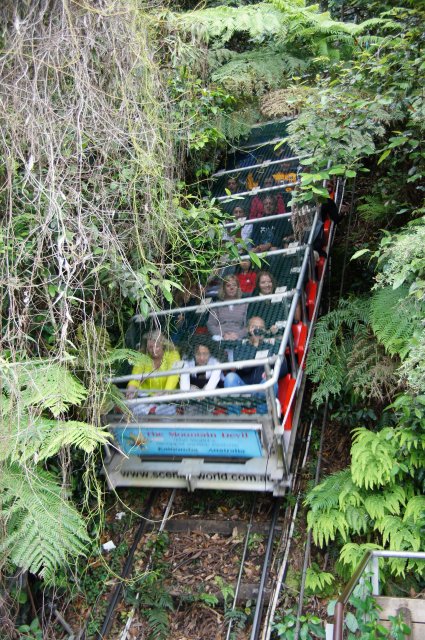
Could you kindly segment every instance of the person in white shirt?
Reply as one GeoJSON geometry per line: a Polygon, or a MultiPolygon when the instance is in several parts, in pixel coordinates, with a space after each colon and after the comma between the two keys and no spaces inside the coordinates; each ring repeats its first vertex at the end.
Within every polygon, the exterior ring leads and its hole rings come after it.
{"type": "Polygon", "coordinates": [[[212,390],[216,388],[220,382],[221,376],[221,370],[219,369],[204,372],[192,373],[185,373],[184,369],[196,366],[200,366],[215,365],[219,363],[217,359],[211,355],[209,347],[205,344],[199,343],[196,347],[194,353],[194,357],[184,361],[184,366],[180,378],[180,389],[184,391],[204,389],[205,390],[212,390]]]}

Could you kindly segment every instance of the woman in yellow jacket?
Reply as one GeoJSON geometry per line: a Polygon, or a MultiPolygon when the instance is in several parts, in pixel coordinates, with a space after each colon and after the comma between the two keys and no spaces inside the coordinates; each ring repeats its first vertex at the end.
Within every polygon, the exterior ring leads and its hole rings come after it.
{"type": "MultiPolygon", "coordinates": [[[[129,399],[136,397],[139,391],[170,391],[176,389],[179,384],[179,374],[160,377],[153,377],[149,375],[158,372],[162,372],[169,371],[175,368],[180,361],[180,357],[179,353],[170,342],[167,341],[160,331],[144,334],[142,338],[140,360],[133,366],[131,375],[142,375],[147,376],[141,380],[132,380],[127,384],[126,397],[129,399]]],[[[152,405],[146,404],[141,404],[138,413],[147,413],[152,412],[152,405]],[[142,411],[144,407],[147,411],[142,411]]]]}

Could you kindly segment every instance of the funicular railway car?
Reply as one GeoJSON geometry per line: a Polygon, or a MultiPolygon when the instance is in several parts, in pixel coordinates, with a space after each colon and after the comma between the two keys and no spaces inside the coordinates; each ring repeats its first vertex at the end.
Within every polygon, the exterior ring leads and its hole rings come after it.
{"type": "MultiPolygon", "coordinates": [[[[297,184],[299,160],[283,142],[285,123],[271,123],[254,129],[245,145],[227,158],[226,167],[215,175],[214,193],[231,220],[226,226],[239,231],[232,237],[242,237],[240,265],[230,264],[222,268],[218,286],[210,285],[201,299],[188,300],[186,306],[160,311],[147,319],[137,316],[132,320],[130,347],[142,343],[151,355],[159,352],[160,367],[133,368],[132,374],[110,379],[118,385],[127,385],[126,402],[132,417],[111,413],[106,419],[116,441],[107,450],[103,470],[110,487],[131,486],[178,487],[190,489],[252,490],[283,494],[291,483],[291,461],[303,400],[305,358],[321,295],[326,254],[332,239],[332,222],[320,223],[318,207],[290,207],[291,193],[297,184]],[[249,270],[247,247],[260,255],[262,263],[260,272],[249,270]],[[322,233],[320,255],[316,254],[318,230],[322,233]]],[[[337,185],[334,197],[337,204],[342,200],[341,185],[337,185]]]]}

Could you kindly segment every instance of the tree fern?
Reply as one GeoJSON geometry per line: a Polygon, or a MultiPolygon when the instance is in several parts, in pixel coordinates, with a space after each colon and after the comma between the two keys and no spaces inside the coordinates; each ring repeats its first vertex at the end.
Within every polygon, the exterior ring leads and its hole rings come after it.
{"type": "Polygon", "coordinates": [[[241,96],[246,95],[251,97],[252,93],[259,96],[268,90],[278,88],[287,76],[296,73],[302,73],[306,67],[306,62],[302,59],[291,56],[285,51],[274,47],[269,47],[261,49],[233,55],[228,62],[211,73],[211,81],[219,83],[235,95],[241,96]]]}
{"type": "Polygon", "coordinates": [[[13,392],[19,402],[20,407],[25,408],[32,406],[37,407],[41,410],[49,410],[55,417],[68,410],[70,406],[80,404],[87,396],[87,391],[82,383],[63,366],[55,363],[34,360],[21,362],[17,365],[4,363],[2,367],[3,374],[2,382],[6,392],[10,394],[13,392]]]}
{"type": "Polygon", "coordinates": [[[63,565],[69,557],[84,553],[89,539],[86,532],[84,521],[70,503],[54,476],[42,470],[31,471],[31,481],[29,482],[23,469],[15,464],[3,466],[0,478],[0,492],[2,496],[2,513],[6,534],[0,547],[1,551],[7,554],[9,560],[19,567],[41,576],[51,582],[59,566],[63,565]]]}

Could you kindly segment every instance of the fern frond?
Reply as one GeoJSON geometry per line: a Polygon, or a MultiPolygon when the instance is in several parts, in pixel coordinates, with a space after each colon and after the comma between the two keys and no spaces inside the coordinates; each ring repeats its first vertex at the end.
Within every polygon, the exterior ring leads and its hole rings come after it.
{"type": "Polygon", "coordinates": [[[369,317],[369,302],[363,298],[352,298],[341,300],[337,308],[324,316],[318,321],[307,361],[307,373],[318,386],[313,395],[313,399],[317,405],[328,397],[337,395],[344,389],[347,372],[347,361],[352,349],[352,336],[363,329],[363,325],[367,324],[369,317]]]}
{"type": "Polygon", "coordinates": [[[363,534],[367,532],[370,526],[370,522],[368,514],[365,508],[361,507],[355,507],[351,505],[348,505],[345,510],[345,518],[348,525],[351,530],[355,533],[359,535],[363,534]]]}
{"type": "Polygon", "coordinates": [[[368,328],[360,326],[353,340],[352,349],[347,359],[347,381],[352,388],[355,395],[363,399],[374,399],[381,403],[393,396],[400,384],[400,380],[397,374],[398,360],[387,355],[368,328]]]}
{"type": "Polygon", "coordinates": [[[401,507],[406,503],[406,491],[402,486],[395,484],[385,488],[385,490],[381,492],[372,494],[365,498],[364,505],[371,518],[375,520],[382,520],[387,514],[399,515],[401,511],[401,507]]]}
{"type": "Polygon", "coordinates": [[[21,362],[17,365],[9,365],[3,378],[2,382],[9,394],[13,392],[19,399],[20,406],[24,408],[37,407],[41,410],[49,410],[56,417],[68,410],[70,406],[80,404],[87,396],[87,389],[64,366],[54,363],[32,360],[34,361],[21,362]]]}
{"type": "Polygon", "coordinates": [[[23,569],[39,575],[48,581],[52,581],[58,568],[66,564],[69,556],[84,554],[89,539],[83,520],[67,499],[62,489],[51,474],[41,470],[32,471],[30,483],[26,472],[15,464],[3,466],[0,478],[0,492],[2,496],[4,514],[9,514],[5,521],[5,535],[0,548],[1,552],[7,552],[10,561],[23,569]]]}
{"type": "Polygon", "coordinates": [[[312,566],[307,569],[305,581],[305,588],[314,593],[319,593],[324,591],[328,587],[333,585],[335,579],[333,575],[328,572],[322,571],[316,563],[312,563],[312,566]]]}
{"type": "Polygon", "coordinates": [[[87,453],[91,453],[99,446],[107,443],[112,436],[104,429],[84,422],[52,420],[41,417],[32,417],[28,415],[21,415],[19,419],[11,420],[10,424],[14,427],[0,452],[0,459],[23,463],[30,461],[40,462],[57,454],[64,447],[73,446],[87,453]]]}
{"type": "Polygon", "coordinates": [[[387,287],[377,290],[371,299],[371,322],[372,328],[379,341],[383,344],[387,352],[393,355],[397,354],[402,358],[407,354],[409,342],[413,335],[414,331],[418,324],[414,310],[414,300],[408,297],[408,291],[407,287],[400,287],[396,289],[387,287]]]}
{"type": "Polygon", "coordinates": [[[406,550],[419,551],[421,547],[421,526],[413,526],[412,521],[406,522],[402,519],[396,516],[388,515],[377,523],[377,529],[381,532],[384,545],[388,544],[392,550],[406,550]]]}
{"type": "Polygon", "coordinates": [[[334,540],[339,532],[343,540],[346,540],[349,527],[346,519],[343,513],[338,509],[331,509],[327,512],[309,511],[307,517],[307,522],[308,528],[312,530],[313,539],[315,544],[320,547],[328,545],[331,540],[334,540]]]}
{"type": "MultiPolygon", "coordinates": [[[[361,544],[349,542],[344,545],[341,550],[340,555],[340,560],[342,563],[350,568],[350,572],[352,572],[356,569],[366,552],[372,550],[381,550],[384,548],[382,546],[377,544],[371,543],[365,543],[361,544]]],[[[380,559],[381,564],[384,559],[380,559]]]]}
{"type": "Polygon", "coordinates": [[[304,60],[291,56],[285,51],[275,49],[271,47],[266,47],[262,49],[233,55],[231,59],[213,72],[211,76],[212,81],[219,83],[236,96],[251,95],[251,94],[260,95],[267,91],[281,86],[283,79],[297,73],[302,73],[307,66],[304,60]]]}
{"type": "Polygon", "coordinates": [[[312,87],[305,85],[289,85],[288,87],[267,93],[260,101],[260,109],[262,114],[268,118],[275,118],[285,116],[293,116],[297,114],[303,106],[309,94],[313,91],[312,87]]]}
{"type": "Polygon", "coordinates": [[[339,506],[339,495],[343,489],[347,487],[351,482],[350,469],[345,469],[329,476],[310,491],[308,493],[303,503],[310,508],[313,512],[320,511],[328,511],[339,506]]]}
{"type": "Polygon", "coordinates": [[[351,450],[352,460],[351,471],[353,482],[358,486],[367,489],[371,489],[394,482],[393,469],[396,465],[396,461],[397,445],[393,430],[388,428],[383,429],[379,432],[375,433],[364,428],[359,428],[354,430],[355,434],[351,450]]]}
{"type": "Polygon", "coordinates": [[[170,29],[176,28],[184,32],[190,33],[193,38],[206,42],[215,41],[223,46],[232,39],[235,33],[242,32],[246,33],[250,41],[254,43],[263,42],[266,38],[281,37],[287,30],[286,20],[281,11],[266,2],[252,5],[245,5],[241,7],[235,7],[221,6],[177,14],[169,14],[170,29]]]}
{"type": "Polygon", "coordinates": [[[420,523],[425,524],[425,496],[419,495],[421,496],[415,496],[410,499],[407,504],[406,507],[403,520],[406,521],[411,520],[415,525],[420,523]]]}

